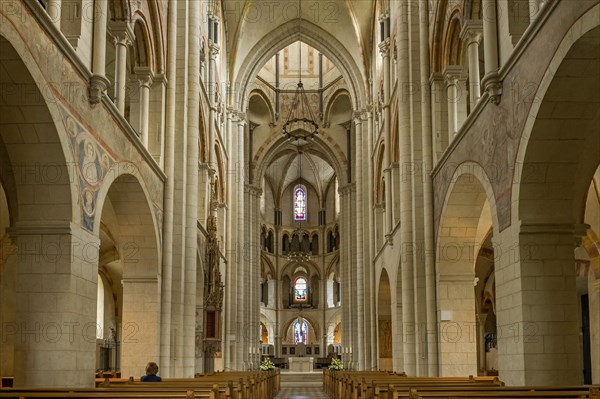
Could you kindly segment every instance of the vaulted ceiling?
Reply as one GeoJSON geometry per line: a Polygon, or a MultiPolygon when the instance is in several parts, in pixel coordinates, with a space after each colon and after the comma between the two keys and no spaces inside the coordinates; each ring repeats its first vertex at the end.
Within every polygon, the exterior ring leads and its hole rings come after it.
{"type": "MultiPolygon", "coordinates": [[[[298,20],[299,0],[282,0],[275,2],[244,0],[222,0],[221,5],[225,20],[226,40],[228,57],[231,61],[230,70],[233,76],[237,75],[240,66],[258,43],[278,28],[287,24],[295,24],[298,20]]],[[[336,38],[341,44],[352,56],[357,66],[363,74],[363,79],[370,64],[370,56],[374,34],[373,25],[376,2],[368,0],[335,0],[331,1],[304,1],[301,6],[302,21],[313,25],[336,38]]]]}
{"type": "Polygon", "coordinates": [[[301,165],[299,153],[292,149],[292,144],[288,149],[279,153],[269,166],[265,173],[265,177],[273,189],[275,195],[280,196],[289,185],[300,182],[312,186],[320,196],[324,195],[335,174],[334,170],[323,154],[313,149],[308,149],[301,153],[301,165]]]}

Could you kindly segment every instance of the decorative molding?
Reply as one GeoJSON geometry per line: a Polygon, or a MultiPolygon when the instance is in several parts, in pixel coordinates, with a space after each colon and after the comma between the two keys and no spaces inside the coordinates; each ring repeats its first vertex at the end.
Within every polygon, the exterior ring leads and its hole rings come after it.
{"type": "Polygon", "coordinates": [[[554,223],[527,223],[521,222],[519,233],[521,235],[569,235],[573,237],[574,242],[574,246],[580,246],[583,238],[587,233],[587,231],[591,226],[587,224],[554,223]]]}
{"type": "Polygon", "coordinates": [[[7,232],[11,238],[16,238],[20,236],[39,235],[74,235],[82,238],[81,235],[85,235],[86,243],[99,245],[100,239],[81,226],[70,221],[22,221],[17,222],[16,226],[7,228],[7,232]]]}
{"type": "Polygon", "coordinates": [[[478,44],[481,42],[483,31],[483,24],[481,20],[468,20],[464,24],[460,34],[460,39],[468,45],[474,43],[474,42],[478,44]]]}
{"type": "Polygon", "coordinates": [[[503,91],[503,82],[498,72],[496,71],[491,71],[485,75],[481,82],[482,86],[487,93],[491,103],[495,105],[499,105],[503,91]]]}
{"type": "Polygon", "coordinates": [[[124,284],[131,283],[129,284],[143,283],[141,284],[154,283],[159,283],[159,277],[157,276],[142,276],[138,277],[123,277],[121,281],[124,284]]]}
{"type": "Polygon", "coordinates": [[[89,80],[90,87],[89,88],[89,100],[90,104],[97,104],[101,102],[103,96],[107,90],[110,85],[110,81],[106,77],[102,75],[94,74],[89,80]]]}
{"type": "Polygon", "coordinates": [[[390,40],[391,39],[387,38],[379,44],[378,47],[383,58],[388,57],[389,57],[390,49],[390,40]]]}
{"type": "Polygon", "coordinates": [[[126,21],[113,21],[108,23],[108,28],[110,32],[113,36],[115,42],[115,46],[120,45],[130,46],[135,40],[135,35],[133,31],[130,23],[126,21]]]}

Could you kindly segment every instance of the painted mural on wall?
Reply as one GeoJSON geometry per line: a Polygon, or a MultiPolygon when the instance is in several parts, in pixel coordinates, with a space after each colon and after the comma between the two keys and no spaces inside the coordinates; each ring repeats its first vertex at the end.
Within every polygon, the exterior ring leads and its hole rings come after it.
{"type": "Polygon", "coordinates": [[[61,108],[64,123],[67,131],[72,152],[77,163],[78,178],[82,219],[82,227],[91,232],[93,229],[97,206],[98,192],[109,170],[115,162],[113,158],[100,146],[84,127],[75,120],[66,110],[61,108]]]}

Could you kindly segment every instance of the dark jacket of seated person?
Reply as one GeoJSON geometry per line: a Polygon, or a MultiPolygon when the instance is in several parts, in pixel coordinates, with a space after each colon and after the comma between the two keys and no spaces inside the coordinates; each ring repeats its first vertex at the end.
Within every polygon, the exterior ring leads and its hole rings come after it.
{"type": "Polygon", "coordinates": [[[158,371],[158,365],[154,362],[149,362],[146,367],[146,375],[141,377],[140,380],[142,382],[161,382],[161,377],[160,377],[156,375],[158,371]]]}
{"type": "Polygon", "coordinates": [[[141,382],[161,382],[161,378],[160,376],[152,375],[144,375],[146,376],[142,376],[140,379],[141,382]]]}

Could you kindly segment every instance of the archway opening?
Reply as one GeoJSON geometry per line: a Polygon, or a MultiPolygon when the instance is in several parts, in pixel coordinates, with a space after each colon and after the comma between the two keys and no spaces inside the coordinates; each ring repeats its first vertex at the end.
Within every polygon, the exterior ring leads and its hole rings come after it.
{"type": "Polygon", "coordinates": [[[447,198],[438,233],[437,252],[437,300],[438,306],[440,375],[445,376],[468,375],[476,375],[478,371],[477,339],[474,339],[477,330],[475,286],[478,254],[479,249],[492,228],[492,212],[485,189],[475,171],[482,173],[481,169],[471,169],[458,172],[447,198]]]}
{"type": "Polygon", "coordinates": [[[111,183],[105,198],[101,203],[100,236],[100,253],[99,272],[104,275],[105,281],[122,282],[109,284],[112,289],[107,292],[115,298],[114,308],[109,310],[105,304],[105,324],[108,314],[114,315],[114,332],[109,328],[105,328],[102,340],[110,345],[115,345],[118,349],[120,371],[123,375],[144,376],[144,367],[148,362],[159,357],[160,317],[160,251],[155,219],[148,198],[137,177],[130,174],[122,174],[111,183]]]}

